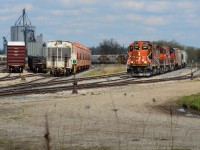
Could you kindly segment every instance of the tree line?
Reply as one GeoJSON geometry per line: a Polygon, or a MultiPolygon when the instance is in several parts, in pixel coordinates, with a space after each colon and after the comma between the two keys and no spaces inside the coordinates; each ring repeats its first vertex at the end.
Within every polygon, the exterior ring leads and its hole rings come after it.
{"type": "MultiPolygon", "coordinates": [[[[99,45],[95,47],[90,47],[90,49],[92,53],[92,55],[96,55],[119,54],[126,54],[128,48],[121,45],[116,41],[113,39],[106,39],[99,43],[99,45]]],[[[157,40],[159,41],[154,41],[152,42],[162,46],[164,45],[169,46],[173,48],[179,48],[181,50],[185,50],[187,52],[188,58],[188,63],[195,62],[200,62],[200,48],[195,47],[191,46],[186,46],[181,44],[174,40],[170,41],[162,40],[157,40]]]]}
{"type": "MultiPolygon", "coordinates": [[[[126,54],[128,48],[123,45],[120,45],[118,42],[111,38],[112,39],[106,39],[99,43],[99,45],[95,47],[90,47],[90,48],[92,55],[96,55],[119,54],[126,54]]],[[[155,43],[162,46],[162,45],[166,45],[174,48],[178,48],[187,52],[188,56],[188,63],[195,62],[200,62],[200,48],[195,47],[191,46],[186,46],[175,41],[176,40],[169,41],[163,40],[159,40],[157,41],[152,41],[155,43]]],[[[5,54],[5,51],[1,50],[0,49],[0,54],[5,54]]]]}

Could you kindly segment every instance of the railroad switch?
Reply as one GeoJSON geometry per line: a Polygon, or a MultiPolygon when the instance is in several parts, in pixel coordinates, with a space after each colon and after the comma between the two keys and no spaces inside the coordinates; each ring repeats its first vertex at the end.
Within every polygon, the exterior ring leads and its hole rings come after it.
{"type": "Polygon", "coordinates": [[[24,74],[20,74],[21,81],[22,79],[24,81],[25,79],[26,81],[25,76],[24,74]]]}
{"type": "Polygon", "coordinates": [[[77,87],[77,81],[78,80],[74,79],[73,86],[72,94],[78,94],[77,87]]]}
{"type": "Polygon", "coordinates": [[[191,73],[191,80],[193,80],[193,73],[191,73]]]}

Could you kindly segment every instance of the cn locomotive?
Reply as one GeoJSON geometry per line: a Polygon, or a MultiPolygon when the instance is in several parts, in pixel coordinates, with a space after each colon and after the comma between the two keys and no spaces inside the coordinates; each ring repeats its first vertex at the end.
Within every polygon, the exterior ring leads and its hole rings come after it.
{"type": "Polygon", "coordinates": [[[131,76],[138,75],[147,76],[162,73],[185,67],[187,64],[187,53],[184,51],[182,51],[177,48],[172,48],[168,46],[161,46],[156,44],[149,41],[135,41],[129,45],[128,50],[127,69],[127,73],[133,75],[131,76]]]}

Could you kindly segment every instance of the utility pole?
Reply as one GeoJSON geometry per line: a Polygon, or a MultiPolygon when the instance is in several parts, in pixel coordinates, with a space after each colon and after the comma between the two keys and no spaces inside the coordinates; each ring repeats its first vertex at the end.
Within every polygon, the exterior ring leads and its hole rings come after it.
{"type": "Polygon", "coordinates": [[[193,76],[192,67],[193,59],[191,62],[191,80],[193,80],[193,76]]]}

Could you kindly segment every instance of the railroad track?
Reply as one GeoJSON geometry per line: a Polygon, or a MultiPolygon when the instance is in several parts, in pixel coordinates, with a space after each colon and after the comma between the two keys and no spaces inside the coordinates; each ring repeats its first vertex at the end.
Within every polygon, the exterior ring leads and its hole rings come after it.
{"type": "MultiPolygon", "coordinates": [[[[15,76],[11,76],[11,73],[9,73],[9,74],[5,76],[0,78],[0,81],[9,81],[19,79],[23,77],[23,75],[20,76],[20,75],[15,76]]],[[[24,75],[25,78],[30,77],[42,76],[45,77],[45,75],[43,74],[27,74],[29,75],[24,75]]]]}
{"type": "MultiPolygon", "coordinates": [[[[54,93],[62,91],[68,91],[73,89],[73,84],[74,80],[73,79],[69,79],[67,83],[63,83],[63,80],[57,81],[52,81],[52,83],[50,82],[48,82],[52,84],[43,83],[39,83],[29,84],[21,86],[20,85],[13,88],[9,87],[6,88],[6,87],[0,89],[0,97],[13,96],[22,95],[35,94],[54,93]],[[51,86],[54,85],[54,87],[49,87],[47,86],[51,86]],[[55,87],[55,84],[59,85],[55,87]]],[[[125,78],[109,80],[93,82],[93,81],[89,83],[81,83],[80,81],[94,80],[96,77],[80,78],[76,80],[79,82],[77,89],[83,89],[102,88],[109,87],[124,86],[134,84],[142,84],[153,83],[171,81],[178,80],[182,80],[191,79],[191,76],[187,75],[182,75],[184,76],[166,78],[160,79],[150,79],[144,80],[132,78],[128,78],[124,79],[125,78]]],[[[199,75],[194,75],[193,78],[195,78],[199,77],[199,75]]],[[[101,78],[109,78],[105,76],[101,78]]]]}

